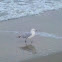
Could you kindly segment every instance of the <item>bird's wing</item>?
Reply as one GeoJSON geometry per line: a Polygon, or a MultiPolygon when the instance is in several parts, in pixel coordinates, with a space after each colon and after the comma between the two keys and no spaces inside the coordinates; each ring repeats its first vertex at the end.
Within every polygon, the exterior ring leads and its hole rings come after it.
{"type": "Polygon", "coordinates": [[[23,39],[24,38],[28,38],[31,34],[32,33],[27,32],[21,35],[23,39]]]}

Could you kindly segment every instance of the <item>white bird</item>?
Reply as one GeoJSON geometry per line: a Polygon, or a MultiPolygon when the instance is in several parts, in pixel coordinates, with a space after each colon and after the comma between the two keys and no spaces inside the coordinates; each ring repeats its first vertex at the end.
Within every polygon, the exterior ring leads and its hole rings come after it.
{"type": "Polygon", "coordinates": [[[32,29],[31,30],[29,33],[25,33],[20,36],[17,37],[19,38],[22,37],[20,38],[25,38],[25,44],[27,41],[27,39],[30,39],[35,36],[35,32],[38,30],[32,29]]]}

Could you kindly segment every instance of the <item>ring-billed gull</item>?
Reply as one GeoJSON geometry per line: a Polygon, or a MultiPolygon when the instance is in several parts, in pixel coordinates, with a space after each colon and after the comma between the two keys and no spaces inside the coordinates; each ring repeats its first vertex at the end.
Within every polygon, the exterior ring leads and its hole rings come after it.
{"type": "Polygon", "coordinates": [[[29,33],[25,33],[17,37],[19,38],[22,37],[20,38],[25,38],[25,44],[27,41],[27,39],[30,39],[35,36],[35,32],[38,30],[32,29],[31,30],[29,33]]]}

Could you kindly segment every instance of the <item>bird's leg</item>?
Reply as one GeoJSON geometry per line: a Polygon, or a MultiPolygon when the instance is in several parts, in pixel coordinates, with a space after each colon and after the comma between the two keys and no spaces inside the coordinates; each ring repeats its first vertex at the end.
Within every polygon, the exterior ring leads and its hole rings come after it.
{"type": "Polygon", "coordinates": [[[25,44],[27,42],[25,38],[25,44]]]}
{"type": "Polygon", "coordinates": [[[31,45],[33,42],[34,41],[31,41],[31,45]]]}
{"type": "Polygon", "coordinates": [[[34,41],[30,39],[32,45],[33,42],[34,41]]]}
{"type": "Polygon", "coordinates": [[[26,46],[27,44],[27,37],[25,40],[26,46]]]}

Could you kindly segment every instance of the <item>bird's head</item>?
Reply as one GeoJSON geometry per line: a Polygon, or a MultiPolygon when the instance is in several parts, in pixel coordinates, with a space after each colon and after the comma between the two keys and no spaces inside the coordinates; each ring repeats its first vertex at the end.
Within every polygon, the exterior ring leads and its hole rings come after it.
{"type": "Polygon", "coordinates": [[[38,30],[34,29],[32,29],[30,30],[36,32],[38,30]]]}

